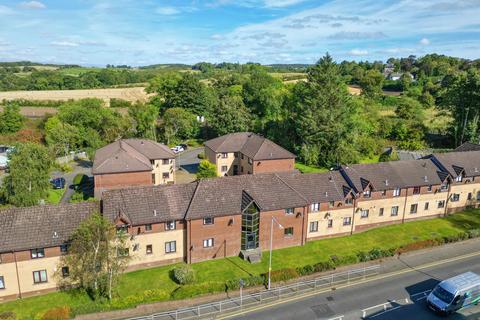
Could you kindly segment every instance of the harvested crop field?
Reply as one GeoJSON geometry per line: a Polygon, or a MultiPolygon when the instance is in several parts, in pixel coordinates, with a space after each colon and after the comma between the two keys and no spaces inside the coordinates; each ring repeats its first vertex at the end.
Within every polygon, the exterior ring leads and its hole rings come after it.
{"type": "Polygon", "coordinates": [[[56,90],[34,91],[10,91],[0,92],[0,101],[5,100],[25,99],[26,100],[45,100],[60,101],[73,99],[74,100],[89,98],[98,98],[104,100],[108,105],[111,98],[113,98],[126,100],[131,102],[146,101],[150,95],[146,93],[144,87],[133,87],[129,88],[120,88],[98,89],[67,90],[56,90]]]}
{"type": "MultiPolygon", "coordinates": [[[[20,114],[28,118],[42,118],[50,114],[52,115],[57,113],[58,112],[58,108],[50,107],[20,107],[20,114]]],[[[128,108],[115,108],[114,110],[124,115],[128,113],[128,108]]],[[[0,112],[3,112],[3,108],[4,107],[0,106],[0,112]]]]}

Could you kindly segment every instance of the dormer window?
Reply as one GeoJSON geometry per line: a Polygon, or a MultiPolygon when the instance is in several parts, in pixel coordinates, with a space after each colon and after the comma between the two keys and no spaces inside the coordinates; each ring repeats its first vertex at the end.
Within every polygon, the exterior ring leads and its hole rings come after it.
{"type": "Polygon", "coordinates": [[[393,196],[396,197],[400,196],[401,192],[401,189],[399,188],[395,188],[393,191],[393,196]]]}
{"type": "Polygon", "coordinates": [[[463,176],[462,175],[458,175],[455,179],[456,182],[462,182],[463,176]]]}
{"type": "Polygon", "coordinates": [[[315,203],[311,204],[311,211],[314,212],[318,212],[320,209],[320,204],[318,203],[315,203]]]}
{"type": "Polygon", "coordinates": [[[176,225],[175,221],[169,221],[165,223],[165,230],[169,231],[170,230],[174,230],[176,229],[176,225]]]}
{"type": "Polygon", "coordinates": [[[294,208],[287,208],[286,207],[285,212],[287,215],[292,215],[294,212],[294,208]]]}
{"type": "Polygon", "coordinates": [[[369,189],[365,190],[363,193],[363,197],[366,198],[370,198],[371,196],[371,190],[369,189]]]}
{"type": "Polygon", "coordinates": [[[228,158],[228,153],[223,153],[222,152],[221,157],[224,159],[228,158]]]}
{"type": "Polygon", "coordinates": [[[128,233],[128,225],[120,225],[116,227],[117,229],[117,234],[124,233],[124,234],[128,233]]]}
{"type": "Polygon", "coordinates": [[[345,201],[345,205],[352,205],[353,203],[353,198],[346,198],[345,201]]]}
{"type": "Polygon", "coordinates": [[[418,187],[414,187],[413,190],[413,194],[415,195],[420,194],[420,192],[421,188],[417,186],[418,187]]]}
{"type": "Polygon", "coordinates": [[[207,218],[203,218],[203,224],[206,225],[213,225],[214,223],[214,218],[212,217],[205,217],[207,218]]]}
{"type": "Polygon", "coordinates": [[[36,249],[32,249],[31,252],[31,258],[34,259],[41,258],[45,257],[45,253],[44,248],[38,248],[36,249]]]}

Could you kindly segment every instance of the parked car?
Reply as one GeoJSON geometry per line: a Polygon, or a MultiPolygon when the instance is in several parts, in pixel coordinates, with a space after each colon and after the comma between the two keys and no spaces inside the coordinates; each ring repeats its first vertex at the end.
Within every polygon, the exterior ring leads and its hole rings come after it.
{"type": "Polygon", "coordinates": [[[180,144],[179,146],[183,148],[185,150],[189,149],[188,148],[187,144],[180,144]]]}
{"type": "Polygon", "coordinates": [[[55,178],[50,180],[50,182],[52,185],[53,189],[61,189],[65,188],[65,183],[66,185],[65,179],[62,177],[58,178],[55,178]]]}
{"type": "Polygon", "coordinates": [[[176,146],[171,148],[172,151],[176,154],[185,150],[182,146],[178,145],[176,146]]]}

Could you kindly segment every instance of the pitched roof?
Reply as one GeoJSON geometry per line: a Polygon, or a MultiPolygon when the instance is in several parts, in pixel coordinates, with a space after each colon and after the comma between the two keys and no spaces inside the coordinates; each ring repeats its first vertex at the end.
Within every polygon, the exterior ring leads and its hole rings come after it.
{"type": "Polygon", "coordinates": [[[101,148],[96,151],[92,170],[93,174],[115,173],[126,172],[151,171],[152,167],[150,161],[157,159],[167,159],[174,158],[174,154],[169,148],[162,144],[146,139],[121,139],[101,148]]]}
{"type": "Polygon", "coordinates": [[[215,138],[206,142],[204,145],[216,152],[240,152],[255,160],[284,159],[291,159],[296,157],[295,155],[276,144],[270,140],[251,132],[240,132],[229,134],[215,138]]]}
{"type": "Polygon", "coordinates": [[[480,144],[476,144],[468,142],[465,142],[454,150],[456,152],[473,151],[480,151],[480,144]]]}
{"type": "Polygon", "coordinates": [[[430,157],[440,169],[451,175],[454,178],[461,174],[463,172],[464,175],[468,177],[476,176],[480,176],[480,151],[466,151],[462,152],[453,152],[432,154],[430,157]]]}
{"type": "Polygon", "coordinates": [[[193,196],[197,183],[190,184],[166,185],[139,187],[135,187],[123,189],[116,189],[105,191],[102,196],[103,212],[104,216],[113,221],[120,215],[125,215],[132,225],[148,224],[180,219],[184,218],[189,204],[193,196]]]}
{"type": "Polygon", "coordinates": [[[309,203],[325,202],[332,201],[342,201],[352,190],[339,171],[331,171],[323,173],[313,173],[309,174],[293,173],[283,173],[279,174],[280,178],[307,199],[309,203]]]}
{"type": "Polygon", "coordinates": [[[357,192],[363,192],[369,185],[375,190],[389,190],[389,189],[441,184],[446,177],[429,159],[420,159],[418,160],[395,161],[367,164],[358,164],[347,166],[342,166],[341,171],[344,177],[357,192]]]}
{"type": "Polygon", "coordinates": [[[93,213],[100,210],[97,202],[83,202],[78,203],[59,205],[48,205],[23,208],[11,208],[0,210],[0,231],[0,252],[18,251],[27,250],[34,248],[40,248],[58,246],[66,242],[81,222],[93,213]]]}

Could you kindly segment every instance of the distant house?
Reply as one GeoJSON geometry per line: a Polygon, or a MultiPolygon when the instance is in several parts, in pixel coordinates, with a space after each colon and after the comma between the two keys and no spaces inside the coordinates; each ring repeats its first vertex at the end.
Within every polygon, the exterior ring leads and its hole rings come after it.
{"type": "Polygon", "coordinates": [[[228,176],[269,172],[285,172],[294,170],[295,155],[276,144],[270,140],[251,132],[241,132],[224,135],[208,141],[205,144],[205,154],[208,160],[217,166],[217,175],[222,176],[228,176]]]}
{"type": "Polygon", "coordinates": [[[95,196],[99,197],[103,191],[116,188],[123,188],[131,186],[143,186],[165,184],[174,184],[174,177],[175,159],[174,154],[167,146],[150,140],[142,139],[122,139],[114,142],[96,151],[92,171],[94,176],[95,188],[95,196]]]}
{"type": "Polygon", "coordinates": [[[465,142],[454,150],[455,151],[459,152],[474,151],[480,151],[480,144],[476,144],[468,142],[465,142]]]}

